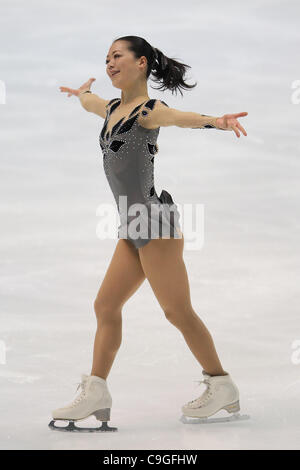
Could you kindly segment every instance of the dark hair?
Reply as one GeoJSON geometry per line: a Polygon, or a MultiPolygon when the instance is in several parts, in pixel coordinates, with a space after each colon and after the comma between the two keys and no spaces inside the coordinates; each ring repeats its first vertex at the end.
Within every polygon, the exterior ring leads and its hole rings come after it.
{"type": "Polygon", "coordinates": [[[128,49],[133,52],[136,58],[143,56],[147,57],[148,65],[146,75],[147,80],[152,72],[153,77],[152,80],[157,83],[162,82],[161,86],[151,88],[163,90],[168,89],[177,94],[178,89],[183,96],[181,89],[189,89],[193,88],[198,84],[189,85],[184,82],[183,78],[187,70],[190,66],[179,62],[172,58],[167,57],[158,49],[153,47],[143,38],[136,36],[125,36],[115,39],[113,42],[120,40],[129,42],[128,49]]]}

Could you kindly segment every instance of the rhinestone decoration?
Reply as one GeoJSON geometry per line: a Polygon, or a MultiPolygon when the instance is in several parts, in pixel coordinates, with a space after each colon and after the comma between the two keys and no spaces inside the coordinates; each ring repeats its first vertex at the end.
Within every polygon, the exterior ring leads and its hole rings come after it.
{"type": "MultiPolygon", "coordinates": [[[[99,136],[99,142],[103,155],[103,165],[106,176],[117,204],[119,210],[118,198],[122,195],[128,195],[128,206],[134,202],[140,202],[147,205],[151,202],[156,203],[162,202],[155,191],[154,178],[154,158],[158,151],[157,138],[159,134],[160,128],[152,129],[148,129],[142,126],[138,120],[140,115],[145,116],[149,114],[154,107],[157,100],[151,99],[135,107],[127,119],[123,116],[109,131],[108,126],[111,114],[120,105],[121,99],[115,98],[106,105],[107,111],[105,120],[99,136]],[[144,200],[132,201],[135,194],[141,194],[144,200]],[[134,182],[128,187],[128,183],[130,176],[134,182]]],[[[131,240],[136,248],[142,246],[151,239],[139,239],[137,240],[131,240]]],[[[160,101],[166,106],[168,106],[164,101],[160,101]]]]}

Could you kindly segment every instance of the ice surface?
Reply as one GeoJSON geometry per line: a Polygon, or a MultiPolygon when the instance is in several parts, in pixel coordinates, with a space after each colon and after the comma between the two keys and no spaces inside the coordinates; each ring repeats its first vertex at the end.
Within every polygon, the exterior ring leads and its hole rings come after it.
{"type": "Polygon", "coordinates": [[[5,346],[6,364],[0,363],[1,404],[0,448],[8,449],[300,449],[300,366],[296,340],[300,340],[299,313],[299,195],[300,142],[299,137],[299,105],[292,103],[292,83],[299,78],[299,2],[291,1],[286,4],[264,0],[242,2],[152,1],[144,11],[139,2],[106,2],[44,1],[39,4],[30,0],[25,4],[18,1],[1,1],[1,80],[6,84],[6,104],[1,104],[1,221],[0,340],[5,346]],[[193,380],[200,380],[202,369],[188,348],[183,337],[166,319],[147,281],[127,303],[123,311],[123,342],[108,379],[113,401],[111,425],[119,428],[119,433],[72,435],[49,431],[50,411],[73,400],[81,372],[90,373],[96,320],[93,310],[93,302],[115,248],[116,240],[98,240],[96,209],[101,202],[114,203],[103,169],[98,137],[103,119],[85,111],[76,98],[60,93],[59,86],[77,87],[90,77],[97,77],[92,90],[107,100],[120,95],[105,74],[105,57],[113,39],[124,34],[140,35],[167,54],[192,66],[188,73],[189,83],[198,82],[198,86],[181,97],[149,88],[149,96],[164,100],[170,107],[214,115],[248,110],[249,115],[241,121],[249,135],[239,139],[232,133],[212,130],[161,128],[155,170],[156,190],[167,189],[178,203],[203,203],[205,207],[205,242],[202,250],[184,252],[194,308],[210,330],[224,368],[231,373],[240,390],[241,413],[251,414],[251,420],[199,426],[180,423],[181,406],[200,394],[193,380]]]}

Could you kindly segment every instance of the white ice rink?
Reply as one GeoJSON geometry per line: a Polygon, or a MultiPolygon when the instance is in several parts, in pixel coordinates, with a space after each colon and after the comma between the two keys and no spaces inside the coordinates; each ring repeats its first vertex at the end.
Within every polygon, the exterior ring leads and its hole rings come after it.
{"type": "Polygon", "coordinates": [[[1,191],[0,376],[0,449],[300,449],[300,352],[299,287],[300,117],[299,20],[300,2],[292,1],[154,1],[32,1],[1,0],[1,79],[7,93],[0,106],[1,191]],[[250,114],[240,121],[249,134],[238,139],[233,132],[168,127],[160,129],[155,167],[155,187],[158,194],[166,188],[177,203],[205,204],[205,241],[202,250],[184,250],[194,308],[211,332],[224,369],[230,372],[240,391],[241,412],[252,416],[248,421],[203,425],[186,425],[180,422],[181,405],[203,393],[195,381],[202,379],[202,370],[179,331],[165,318],[147,280],[123,308],[123,341],[107,381],[113,398],[111,425],[120,428],[116,434],[67,434],[48,430],[52,410],[73,401],[81,373],[90,373],[96,319],[92,306],[118,240],[101,240],[96,236],[98,206],[102,203],[115,204],[104,173],[98,138],[104,119],[83,110],[78,99],[59,92],[59,85],[77,88],[90,77],[97,78],[91,89],[106,100],[121,96],[105,72],[105,57],[115,37],[131,34],[141,36],[163,52],[191,66],[186,78],[189,83],[199,82],[197,87],[178,96],[152,89],[148,81],[148,96],[164,100],[170,107],[212,115],[246,111],[250,114]]]}

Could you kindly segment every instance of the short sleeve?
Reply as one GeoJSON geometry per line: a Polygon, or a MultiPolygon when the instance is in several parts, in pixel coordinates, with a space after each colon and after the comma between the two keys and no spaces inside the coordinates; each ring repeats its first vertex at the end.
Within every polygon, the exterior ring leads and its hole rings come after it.
{"type": "Polygon", "coordinates": [[[145,128],[148,129],[157,129],[160,127],[151,127],[149,124],[149,120],[152,110],[153,110],[157,107],[157,103],[161,103],[164,106],[168,107],[168,106],[164,101],[156,99],[150,99],[143,107],[140,112],[139,118],[138,118],[140,126],[145,128]]]}
{"type": "Polygon", "coordinates": [[[165,106],[169,107],[164,101],[155,99],[150,99],[143,108],[140,114],[143,116],[147,116],[156,106],[156,103],[159,102],[163,104],[165,106]]]}

